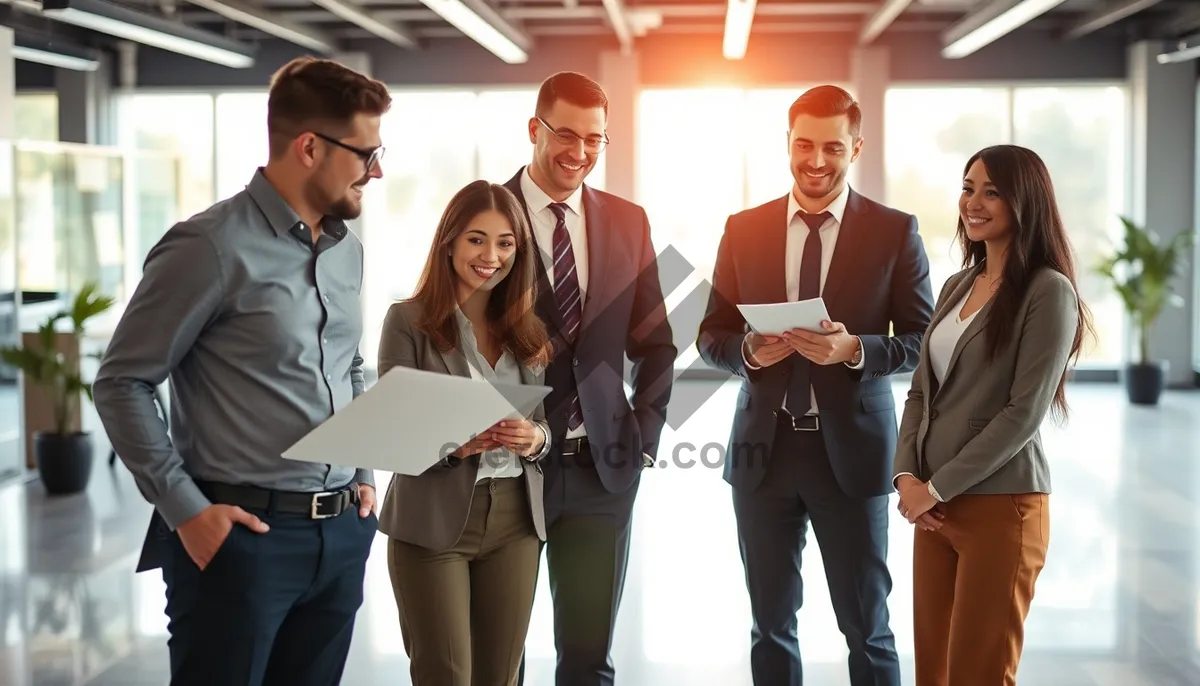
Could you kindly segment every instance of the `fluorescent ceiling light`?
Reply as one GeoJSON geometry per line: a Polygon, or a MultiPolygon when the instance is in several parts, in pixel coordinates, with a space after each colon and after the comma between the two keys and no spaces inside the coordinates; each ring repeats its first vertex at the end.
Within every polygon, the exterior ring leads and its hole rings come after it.
{"type": "Polygon", "coordinates": [[[1064,2],[1064,0],[994,0],[990,4],[973,13],[954,26],[947,30],[943,37],[945,45],[941,53],[943,58],[952,59],[965,57],[988,45],[1064,2]]]}
{"type": "Polygon", "coordinates": [[[739,60],[745,57],[756,7],[756,0],[728,0],[723,39],[723,57],[730,60],[739,60]]]}
{"type": "Polygon", "coordinates": [[[13,58],[25,61],[38,63],[50,66],[78,71],[92,72],[98,69],[99,65],[98,61],[81,57],[29,47],[14,45],[11,50],[13,58]]]}
{"type": "Polygon", "coordinates": [[[128,40],[233,68],[245,68],[254,65],[252,48],[222,36],[172,22],[168,20],[96,0],[45,0],[42,13],[53,19],[128,40]]]}
{"type": "Polygon", "coordinates": [[[330,54],[336,51],[336,41],[319,30],[296,23],[270,12],[251,5],[241,0],[188,0],[194,4],[209,10],[232,21],[241,23],[281,39],[323,54],[330,54]]]}
{"type": "Polygon", "coordinates": [[[421,0],[424,4],[457,29],[505,62],[511,64],[519,64],[528,61],[528,55],[524,47],[503,32],[496,26],[483,18],[480,13],[465,4],[460,0],[421,0]]]}

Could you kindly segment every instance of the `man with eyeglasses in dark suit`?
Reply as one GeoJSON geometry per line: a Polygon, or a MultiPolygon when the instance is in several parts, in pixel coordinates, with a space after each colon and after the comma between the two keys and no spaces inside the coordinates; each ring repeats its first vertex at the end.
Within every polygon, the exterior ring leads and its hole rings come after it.
{"type": "Polygon", "coordinates": [[[527,133],[534,148],[533,160],[506,184],[524,205],[541,258],[536,309],[551,333],[557,354],[544,376],[553,389],[544,402],[554,444],[544,463],[547,567],[553,597],[558,686],[601,686],[615,683],[610,650],[628,562],[632,513],[641,473],[656,453],[670,392],[676,349],[667,319],[648,219],[640,206],[583,184],[607,145],[608,99],[598,83],[579,73],[563,72],[549,77],[541,86],[527,133]],[[627,399],[623,379],[626,357],[633,363],[632,402],[627,399]]]}

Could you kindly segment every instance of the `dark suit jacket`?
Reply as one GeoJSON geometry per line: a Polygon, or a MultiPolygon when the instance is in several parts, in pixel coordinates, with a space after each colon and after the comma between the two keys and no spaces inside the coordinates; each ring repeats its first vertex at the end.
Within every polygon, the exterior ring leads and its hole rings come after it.
{"type": "MultiPolygon", "coordinates": [[[[537,311],[554,337],[556,356],[546,371],[546,383],[554,389],[544,400],[552,435],[559,440],[566,436],[569,392],[573,385],[578,387],[589,443],[600,479],[609,492],[621,492],[631,487],[643,468],[643,453],[654,457],[665,419],[677,353],[667,317],[647,215],[641,207],[615,196],[584,186],[582,190],[588,252],[589,286],[585,295],[579,336],[573,349],[559,336],[562,320],[545,268],[539,256],[537,311]],[[632,400],[627,398],[623,384],[627,357],[632,363],[632,400]]],[[[524,168],[505,184],[528,210],[520,183],[524,168]]],[[[556,445],[549,458],[557,457],[561,449],[556,445]]],[[[548,254],[553,246],[537,246],[548,254]]]]}
{"type": "MultiPolygon", "coordinates": [[[[467,522],[480,464],[479,456],[471,456],[450,466],[439,463],[417,476],[394,474],[380,508],[379,530],[390,537],[437,551],[447,550],[457,542],[467,522]]],[[[396,366],[400,366],[467,377],[472,376],[466,356],[458,349],[441,352],[426,334],[413,325],[420,317],[420,304],[410,301],[392,304],[384,321],[379,350],[378,371],[380,377],[396,366]]],[[[523,459],[524,475],[532,518],[540,539],[545,540],[545,520],[543,512],[543,474],[539,464],[523,459]]],[[[522,384],[543,385],[540,370],[533,370],[521,365],[522,384]]],[[[530,419],[546,428],[543,406],[539,405],[530,419]]]]}
{"type": "MultiPolygon", "coordinates": [[[[994,494],[1050,493],[1050,467],[1041,443],[1040,428],[1052,404],[1060,380],[1066,370],[1079,320],[1077,296],[1071,283],[1062,273],[1046,267],[1032,277],[1003,347],[991,358],[985,330],[993,302],[986,303],[961,335],[953,351],[944,381],[939,385],[931,368],[927,349],[923,349],[904,408],[894,474],[910,473],[923,480],[931,480],[939,495],[947,501],[963,493],[994,494]]],[[[931,329],[958,306],[983,268],[981,264],[950,277],[942,291],[931,329]]]]}
{"type": "MultiPolygon", "coordinates": [[[[822,294],[832,320],[844,323],[848,332],[862,339],[864,369],[854,370],[843,364],[813,365],[811,378],[820,413],[821,431],[838,483],[848,495],[866,497],[891,492],[891,477],[897,432],[897,420],[889,376],[916,368],[923,335],[932,317],[933,307],[928,262],[914,216],[878,204],[851,190],[822,294]]],[[[704,361],[743,378],[725,463],[725,478],[735,487],[752,489],[759,483],[770,455],[779,411],[795,364],[805,360],[798,353],[770,367],[752,371],[745,365],[741,347],[748,327],[736,306],[740,304],[775,303],[787,301],[785,272],[788,200],[786,196],[729,217],[720,243],[708,307],[700,328],[698,347],[704,361]]]]}

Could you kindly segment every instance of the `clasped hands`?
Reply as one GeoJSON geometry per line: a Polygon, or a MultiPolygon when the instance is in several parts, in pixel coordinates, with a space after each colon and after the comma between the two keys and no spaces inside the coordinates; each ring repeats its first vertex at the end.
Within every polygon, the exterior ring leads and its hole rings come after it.
{"type": "Polygon", "coordinates": [[[821,324],[827,333],[821,334],[794,328],[780,336],[763,336],[752,332],[746,339],[750,361],[761,367],[769,367],[796,353],[817,364],[827,365],[852,361],[859,344],[858,338],[848,333],[843,323],[824,320],[821,324]]]}
{"type": "Polygon", "coordinates": [[[897,485],[900,496],[898,509],[908,522],[918,526],[927,531],[937,531],[943,525],[945,517],[942,506],[929,491],[927,483],[909,475],[902,475],[897,485]]]}
{"type": "Polygon", "coordinates": [[[479,434],[451,454],[456,457],[462,458],[470,455],[483,453],[499,447],[504,447],[523,457],[527,457],[537,454],[542,450],[546,438],[542,430],[533,422],[524,420],[502,420],[479,434]]]}

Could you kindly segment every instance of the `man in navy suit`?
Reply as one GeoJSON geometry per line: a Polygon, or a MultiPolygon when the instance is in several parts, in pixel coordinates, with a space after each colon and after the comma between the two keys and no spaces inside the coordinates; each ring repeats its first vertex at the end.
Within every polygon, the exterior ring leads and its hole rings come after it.
{"type": "Polygon", "coordinates": [[[893,584],[886,563],[890,476],[898,429],[889,376],[915,369],[921,340],[934,312],[928,262],[914,217],[867,199],[849,188],[845,175],[862,150],[860,107],[848,93],[830,85],[808,90],[790,107],[788,141],[794,186],[788,195],[728,218],[714,268],[713,289],[697,343],[704,361],[743,378],[725,464],[725,479],[731,484],[741,552],[753,614],[751,665],[756,686],[799,686],[803,682],[796,616],[802,604],[801,555],[810,521],[819,543],[838,626],[848,643],[850,680],[854,686],[900,686],[899,665],[886,602],[893,584]],[[768,338],[750,332],[736,305],[804,300],[822,297],[831,318],[822,332],[792,331],[768,338]]]}
{"type": "Polygon", "coordinates": [[[547,566],[553,599],[557,686],[612,686],[615,678],[610,652],[628,561],[632,512],[642,470],[652,462],[664,423],[677,351],[668,322],[648,220],[641,206],[583,184],[607,145],[608,99],[598,83],[580,73],[560,72],[543,82],[528,129],[534,160],[505,184],[524,205],[541,258],[536,309],[550,331],[557,351],[544,377],[552,390],[545,400],[553,447],[544,461],[547,566]],[[625,358],[633,363],[631,399],[627,399],[624,383],[625,358]]]}

